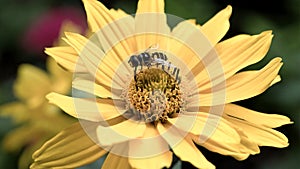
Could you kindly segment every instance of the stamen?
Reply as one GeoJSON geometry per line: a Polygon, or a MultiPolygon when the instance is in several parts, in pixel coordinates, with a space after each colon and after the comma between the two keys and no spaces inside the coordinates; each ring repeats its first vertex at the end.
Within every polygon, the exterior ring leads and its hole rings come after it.
{"type": "Polygon", "coordinates": [[[181,93],[178,82],[170,75],[161,69],[153,68],[141,70],[136,76],[134,80],[131,81],[127,95],[128,100],[130,105],[129,106],[140,120],[150,123],[150,122],[155,124],[159,121],[163,123],[169,118],[176,116],[181,111],[182,107],[182,100],[181,93]]]}

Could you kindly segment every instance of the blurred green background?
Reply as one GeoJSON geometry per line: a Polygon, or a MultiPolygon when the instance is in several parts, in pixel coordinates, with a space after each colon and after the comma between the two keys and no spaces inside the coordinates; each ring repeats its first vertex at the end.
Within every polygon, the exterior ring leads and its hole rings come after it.
{"type": "MultiPolygon", "coordinates": [[[[229,4],[233,6],[233,13],[231,19],[231,27],[228,33],[224,39],[243,33],[250,34],[257,34],[265,30],[273,30],[274,36],[273,42],[270,50],[266,58],[261,62],[248,68],[255,69],[260,68],[274,57],[279,56],[283,58],[284,65],[280,72],[282,79],[280,83],[272,87],[261,95],[238,103],[248,108],[263,112],[274,113],[285,115],[291,118],[295,123],[291,125],[284,126],[278,129],[286,135],[290,141],[290,146],[286,148],[282,149],[262,147],[259,155],[251,156],[246,160],[241,162],[237,161],[230,157],[226,157],[201,149],[208,160],[217,166],[217,168],[270,169],[279,169],[283,168],[290,169],[297,168],[297,162],[300,158],[300,69],[300,0],[288,0],[276,2],[269,0],[247,0],[243,1],[233,0],[166,0],[166,12],[186,19],[195,18],[199,24],[202,24],[220,10],[224,8],[229,4]]],[[[17,99],[13,96],[12,85],[15,80],[18,66],[23,63],[29,63],[44,69],[45,65],[46,56],[43,52],[43,48],[52,44],[58,32],[61,20],[68,19],[72,20],[80,25],[84,28],[86,26],[83,6],[81,1],[77,0],[66,0],[62,1],[56,0],[12,0],[8,1],[0,0],[0,65],[1,69],[0,80],[0,104],[8,103],[17,99]],[[46,34],[50,36],[43,36],[46,34]]],[[[121,8],[130,13],[135,13],[137,0],[101,0],[108,8],[121,8]]],[[[17,168],[17,160],[20,154],[12,154],[5,151],[0,147],[0,169],[12,169],[17,168]]],[[[1,141],[4,135],[16,127],[9,118],[0,118],[0,135],[1,141]]],[[[100,161],[82,168],[99,168],[101,161],[100,161]]],[[[191,168],[190,164],[182,163],[175,168],[191,168]]]]}

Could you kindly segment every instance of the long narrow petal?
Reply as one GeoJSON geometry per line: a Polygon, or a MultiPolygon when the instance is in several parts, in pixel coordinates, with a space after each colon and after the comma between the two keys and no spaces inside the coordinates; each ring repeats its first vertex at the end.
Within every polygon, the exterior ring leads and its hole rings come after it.
{"type": "Polygon", "coordinates": [[[107,52],[112,49],[113,51],[113,57],[122,61],[125,57],[129,57],[133,53],[134,49],[134,44],[135,42],[133,38],[124,40],[134,34],[134,19],[132,16],[128,15],[123,11],[108,10],[103,4],[97,1],[93,0],[84,0],[84,4],[87,12],[88,21],[93,32],[95,32],[97,37],[98,37],[101,45],[104,51],[107,52]]]}
{"type": "Polygon", "coordinates": [[[224,143],[220,140],[218,141],[210,139],[203,143],[200,139],[200,135],[189,134],[188,136],[191,137],[196,144],[200,145],[213,152],[219,153],[219,154],[231,156],[238,160],[244,160],[249,157],[250,154],[256,154],[260,152],[258,145],[246,136],[243,131],[238,130],[237,131],[240,135],[241,141],[238,143],[224,143]]]}
{"type": "Polygon", "coordinates": [[[209,61],[205,63],[205,68],[201,67],[201,62],[192,69],[195,74],[195,78],[201,90],[209,89],[211,85],[215,85],[227,79],[243,68],[259,61],[264,57],[269,49],[273,35],[272,35],[271,31],[265,31],[258,35],[251,36],[247,35],[239,35],[224,41],[216,45],[216,49],[218,56],[211,55],[207,55],[204,59],[209,61]],[[218,66],[221,63],[222,67],[218,66]],[[207,70],[209,75],[207,77],[207,70]]]}
{"type": "MultiPolygon", "coordinates": [[[[101,147],[91,140],[83,129],[80,123],[75,123],[75,124],[64,130],[48,141],[38,150],[33,154],[34,163],[31,166],[31,168],[74,168],[88,164],[95,161],[106,153],[101,147]]],[[[91,128],[95,128],[95,124],[91,123],[91,128]]]]}
{"type": "Polygon", "coordinates": [[[244,120],[257,125],[266,126],[264,127],[274,128],[279,127],[286,124],[290,124],[292,123],[290,119],[287,117],[282,115],[274,114],[270,114],[262,113],[252,110],[233,104],[226,104],[224,108],[224,113],[229,116],[244,120]]]}
{"type": "MultiPolygon", "coordinates": [[[[196,66],[196,64],[198,69],[200,63],[205,65],[208,64],[210,57],[214,57],[214,58],[218,56],[214,48],[214,45],[210,43],[210,42],[205,35],[199,28],[199,27],[192,23],[188,20],[189,21],[183,21],[176,25],[172,31],[172,38],[169,42],[168,49],[169,52],[177,57],[191,70],[194,75],[197,75],[197,71],[196,73],[192,68],[196,66]],[[205,60],[203,59],[208,58],[205,60]]],[[[205,67],[201,66],[201,70],[205,67]]]]}
{"type": "Polygon", "coordinates": [[[54,58],[57,63],[67,70],[71,72],[88,72],[88,71],[82,61],[78,61],[79,57],[76,51],[70,46],[61,46],[59,47],[46,48],[44,52],[53,58],[54,58]]]}
{"type": "Polygon", "coordinates": [[[55,93],[51,93],[46,96],[50,103],[54,104],[58,106],[67,113],[72,116],[76,118],[87,120],[95,122],[104,121],[120,116],[124,111],[125,113],[125,109],[119,109],[116,107],[119,101],[115,101],[111,99],[104,99],[96,98],[98,99],[76,98],[70,97],[55,93]]]}
{"type": "Polygon", "coordinates": [[[121,89],[112,89],[111,91],[106,88],[102,86],[97,84],[93,81],[80,78],[75,78],[72,83],[72,87],[76,89],[81,90],[85,92],[89,93],[102,98],[108,98],[119,99],[119,95],[118,97],[117,94],[121,94],[121,89]]]}
{"type": "Polygon", "coordinates": [[[166,44],[167,45],[165,36],[168,36],[170,33],[170,29],[167,23],[166,15],[164,13],[164,0],[151,0],[153,1],[145,0],[140,0],[138,4],[137,10],[135,18],[135,25],[136,39],[137,51],[142,52],[140,51],[144,51],[151,46],[159,44],[159,49],[165,49],[166,44]],[[147,26],[150,25],[152,26],[147,26]]]}
{"type": "Polygon", "coordinates": [[[262,69],[258,71],[245,71],[237,74],[233,76],[226,81],[226,85],[222,84],[214,87],[214,91],[208,90],[200,91],[199,95],[192,96],[190,99],[192,100],[195,97],[199,97],[199,100],[195,99],[187,105],[190,107],[205,106],[219,105],[233,102],[250,98],[260,94],[270,87],[271,84],[274,84],[274,80],[278,82],[278,73],[282,65],[281,58],[276,58],[271,61],[262,69]]]}
{"type": "MultiPolygon", "coordinates": [[[[203,58],[209,59],[208,57],[212,57],[217,58],[217,53],[213,50],[213,46],[215,46],[223,37],[229,29],[229,18],[231,14],[232,10],[231,6],[229,6],[221,11],[206,23],[202,26],[197,26],[189,21],[184,21],[179,24],[173,29],[172,34],[174,37],[180,39],[184,44],[188,44],[188,47],[193,49],[195,53],[183,48],[185,48],[183,44],[175,45],[173,41],[171,46],[170,44],[170,51],[180,58],[190,68],[194,67],[201,70],[204,70],[203,64],[206,65],[209,63],[205,63],[203,58]],[[200,63],[203,66],[199,66],[200,63]]],[[[206,82],[209,77],[209,75],[201,76],[206,82]]],[[[192,69],[192,71],[196,76],[198,73],[192,69]]],[[[204,74],[207,71],[203,71],[204,74]]]]}
{"type": "Polygon", "coordinates": [[[29,136],[39,135],[39,131],[35,129],[30,125],[25,125],[11,131],[3,137],[2,144],[6,151],[11,152],[17,152],[21,151],[24,146],[32,141],[32,137],[29,136]]]}
{"type": "Polygon", "coordinates": [[[0,117],[10,117],[13,121],[15,124],[22,123],[26,121],[32,117],[28,115],[29,109],[28,111],[29,107],[27,105],[21,102],[9,102],[11,103],[4,104],[0,106],[0,117]]]}
{"type": "MultiPolygon", "coordinates": [[[[119,9],[117,10],[109,10],[100,2],[96,0],[83,0],[84,5],[87,13],[88,22],[92,32],[96,32],[100,29],[106,26],[110,23],[115,21],[118,19],[129,16],[125,12],[119,9]]],[[[128,25],[129,27],[134,25],[128,25]]]]}
{"type": "Polygon", "coordinates": [[[139,0],[137,9],[136,13],[138,14],[143,13],[164,13],[164,6],[165,8],[164,0],[139,0]]]}
{"type": "Polygon", "coordinates": [[[217,142],[209,140],[207,142],[203,143],[200,142],[199,139],[200,136],[198,135],[199,136],[191,134],[188,136],[191,137],[196,144],[200,145],[213,152],[219,153],[219,154],[231,156],[239,160],[243,160],[249,157],[250,153],[243,153],[239,151],[239,149],[241,146],[242,145],[236,144],[237,145],[231,144],[221,144],[221,142],[217,142]]]}
{"type": "Polygon", "coordinates": [[[289,146],[287,137],[283,134],[273,129],[266,127],[257,125],[240,119],[238,119],[231,117],[225,117],[226,119],[232,123],[238,128],[239,128],[244,131],[244,132],[252,141],[256,143],[260,146],[269,146],[283,148],[281,147],[285,147],[289,146]]]}
{"type": "Polygon", "coordinates": [[[124,142],[139,137],[143,136],[144,133],[146,128],[146,125],[133,120],[127,120],[120,123],[116,124],[115,125],[106,127],[102,126],[98,126],[97,131],[97,136],[100,144],[106,146],[124,142]]]}
{"type": "Polygon", "coordinates": [[[228,79],[226,83],[226,101],[227,103],[241,100],[253,97],[260,94],[270,87],[270,86],[276,78],[280,69],[282,66],[281,58],[275,58],[267,65],[262,69],[258,71],[248,71],[239,73],[228,79]]]}
{"type": "Polygon", "coordinates": [[[135,168],[142,168],[146,166],[150,169],[154,169],[167,167],[168,169],[171,165],[172,161],[172,152],[169,151],[168,143],[160,136],[158,132],[154,126],[147,126],[143,136],[140,138],[132,140],[129,141],[129,161],[132,167],[135,168]]]}
{"type": "Polygon", "coordinates": [[[208,169],[215,168],[215,166],[208,161],[207,160],[204,156],[196,147],[191,139],[188,140],[183,137],[180,133],[175,127],[165,128],[162,124],[158,123],[157,128],[159,132],[162,136],[168,143],[172,149],[175,154],[183,161],[187,161],[194,165],[195,167],[199,168],[208,169]]]}
{"type": "Polygon", "coordinates": [[[15,94],[18,98],[22,100],[26,103],[31,107],[35,107],[45,102],[44,96],[48,93],[51,88],[51,83],[49,75],[44,71],[34,66],[27,64],[22,64],[18,70],[18,76],[13,86],[15,94]],[[36,86],[34,87],[31,86],[36,86]]]}
{"type": "Polygon", "coordinates": [[[227,6],[227,7],[218,13],[212,18],[203,25],[202,25],[201,29],[203,32],[207,37],[211,43],[213,45],[214,45],[222,39],[227,32],[229,28],[230,25],[229,20],[230,17],[232,12],[232,8],[231,6],[227,6]]]}
{"type": "Polygon", "coordinates": [[[168,121],[178,128],[184,131],[192,133],[196,135],[201,135],[202,142],[204,142],[208,139],[213,140],[217,142],[222,142],[225,144],[235,144],[240,143],[240,139],[239,135],[228,123],[223,117],[212,114],[200,112],[196,113],[192,113],[188,115],[186,115],[182,114],[175,118],[168,119],[168,121]]]}
{"type": "MultiPolygon", "coordinates": [[[[161,154],[159,154],[153,157],[143,158],[129,158],[130,165],[134,168],[142,168],[146,166],[147,166],[147,169],[154,169],[167,167],[168,168],[171,166],[172,162],[172,152],[170,151],[168,151],[161,154]]],[[[150,146],[152,145],[147,145],[150,146]]],[[[153,143],[152,144],[153,146],[153,143]]]]}
{"type": "Polygon", "coordinates": [[[115,145],[113,145],[102,166],[101,169],[132,169],[132,168],[129,163],[128,154],[128,142],[124,142],[126,143],[122,143],[115,145]]]}
{"type": "Polygon", "coordinates": [[[91,40],[88,39],[84,37],[79,34],[73,33],[66,33],[66,38],[67,36],[66,42],[70,45],[76,50],[80,57],[83,63],[85,64],[91,75],[93,78],[94,76],[97,81],[97,82],[109,87],[112,86],[114,80],[114,84],[119,85],[120,85],[124,82],[120,82],[120,78],[113,78],[115,74],[115,70],[118,66],[121,63],[114,62],[110,59],[103,59],[105,56],[104,52],[91,40]]]}
{"type": "Polygon", "coordinates": [[[59,66],[53,58],[49,57],[47,60],[47,70],[49,71],[50,75],[50,79],[52,83],[51,90],[54,92],[56,92],[64,94],[70,91],[71,87],[71,83],[72,75],[71,73],[66,71],[59,66]]]}

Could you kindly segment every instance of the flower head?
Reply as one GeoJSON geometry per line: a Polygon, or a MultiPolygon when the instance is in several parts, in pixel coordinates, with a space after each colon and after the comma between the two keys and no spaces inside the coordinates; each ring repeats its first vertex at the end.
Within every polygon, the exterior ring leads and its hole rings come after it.
{"type": "Polygon", "coordinates": [[[27,64],[21,65],[18,71],[18,75],[14,85],[14,89],[15,95],[18,99],[18,101],[1,105],[0,110],[0,115],[12,118],[12,119],[18,127],[8,133],[4,138],[3,145],[6,150],[12,153],[22,153],[19,159],[19,169],[26,169],[32,163],[31,154],[39,148],[45,141],[64,128],[72,123],[74,121],[69,117],[65,116],[60,110],[47,102],[45,98],[46,93],[55,91],[60,93],[65,94],[70,90],[71,78],[70,74],[62,70],[51,57],[47,60],[49,73],[48,73],[34,66],[27,64]],[[53,126],[53,123],[58,123],[57,125],[53,126]]]}
{"type": "Polygon", "coordinates": [[[101,3],[94,0],[84,0],[90,29],[95,34],[88,38],[75,33],[66,32],[65,42],[70,46],[47,48],[46,53],[53,57],[59,64],[74,73],[73,88],[73,97],[52,93],[46,96],[50,102],[57,105],[67,113],[79,119],[79,122],[61,132],[42,146],[33,156],[35,161],[31,167],[35,168],[44,167],[49,168],[53,167],[72,168],[87,164],[108,153],[103,168],[157,168],[170,167],[173,153],[183,161],[187,161],[199,168],[214,168],[214,165],[209,162],[196,147],[195,143],[217,153],[231,156],[239,160],[245,160],[249,155],[259,153],[259,146],[286,147],[289,143],[285,136],[272,128],[291,123],[288,117],[278,115],[261,113],[247,109],[231,103],[256,96],[280,80],[278,73],[282,64],[280,58],[275,58],[261,70],[238,72],[243,68],[261,60],[268,51],[272,37],[271,31],[266,31],[258,35],[239,35],[224,41],[220,42],[229,28],[229,19],[232,10],[230,6],[221,11],[201,27],[192,20],[178,22],[174,28],[170,28],[167,23],[167,19],[174,17],[164,13],[164,0],[139,0],[136,16],[131,16],[121,10],[107,9],[101,3]]]}
{"type": "MultiPolygon", "coordinates": [[[[22,64],[19,68],[17,78],[13,85],[14,96],[19,100],[10,103],[4,104],[0,106],[0,117],[7,117],[11,118],[17,127],[6,135],[3,140],[3,145],[6,150],[11,153],[21,154],[18,165],[19,169],[27,169],[32,162],[31,155],[48,139],[64,128],[71,124],[75,120],[63,114],[56,106],[49,104],[45,97],[48,92],[55,92],[65,94],[69,93],[71,89],[71,74],[62,69],[52,58],[48,58],[46,64],[47,72],[39,68],[29,64],[22,64]],[[52,123],[58,123],[55,125],[52,123]]],[[[73,30],[77,32],[80,32],[76,25],[69,22],[64,22],[62,30],[73,30]]],[[[56,43],[63,45],[60,41],[56,43]]]]}

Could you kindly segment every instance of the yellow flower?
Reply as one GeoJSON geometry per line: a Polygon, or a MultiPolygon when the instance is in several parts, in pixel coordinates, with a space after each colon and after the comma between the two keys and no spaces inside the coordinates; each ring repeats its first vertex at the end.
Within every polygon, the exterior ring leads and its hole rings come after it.
{"type": "Polygon", "coordinates": [[[11,131],[4,137],[3,144],[4,147],[7,151],[17,153],[23,152],[22,153],[19,159],[19,168],[22,169],[28,168],[32,161],[31,155],[48,139],[50,138],[59,131],[71,124],[74,121],[69,117],[65,116],[58,108],[49,104],[45,98],[46,93],[53,92],[58,92],[64,94],[68,93],[70,91],[71,83],[71,77],[69,73],[62,70],[53,59],[49,58],[47,62],[47,67],[50,72],[48,73],[34,66],[27,64],[22,64],[18,70],[18,75],[13,87],[16,96],[19,100],[14,102],[1,105],[0,110],[0,115],[10,117],[19,127],[11,131]]]}
{"type": "Polygon", "coordinates": [[[259,154],[259,146],[288,147],[288,140],[283,134],[273,129],[282,125],[291,123],[289,118],[281,115],[260,113],[231,103],[258,95],[280,80],[278,73],[282,64],[280,58],[276,58],[260,70],[238,72],[242,69],[261,60],[267,52],[271,43],[272,36],[271,31],[266,31],[258,35],[239,35],[224,41],[220,41],[229,29],[229,20],[232,10],[230,6],[219,12],[215,16],[202,26],[196,24],[193,20],[183,21],[171,29],[167,24],[163,0],[139,0],[136,16],[129,15],[121,10],[107,9],[101,3],[94,0],[83,0],[86,10],[90,28],[94,34],[89,39],[78,34],[66,32],[65,42],[70,46],[47,48],[46,53],[53,57],[56,61],[66,69],[74,73],[73,88],[73,97],[52,93],[46,96],[50,102],[58,106],[67,113],[79,119],[79,122],[64,130],[47,142],[33,155],[34,161],[30,168],[73,168],[88,164],[108,153],[102,168],[157,168],[170,167],[173,153],[183,161],[187,161],[199,168],[214,168],[214,165],[209,162],[196,147],[195,143],[206,148],[211,151],[231,156],[239,160],[244,160],[251,154],[259,154]],[[78,90],[85,94],[78,96],[78,90]]]}

